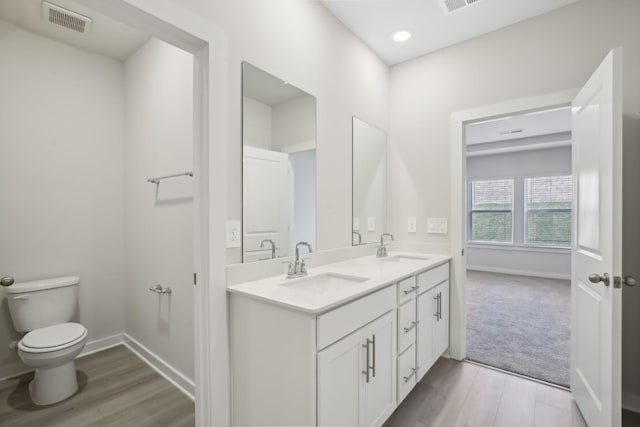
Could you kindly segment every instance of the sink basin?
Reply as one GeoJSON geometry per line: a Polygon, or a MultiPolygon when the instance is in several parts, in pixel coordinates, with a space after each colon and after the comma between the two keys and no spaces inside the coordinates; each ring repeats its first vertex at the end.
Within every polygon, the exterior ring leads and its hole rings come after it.
{"type": "Polygon", "coordinates": [[[387,257],[380,259],[380,261],[385,262],[401,263],[421,261],[425,261],[430,259],[430,257],[406,256],[408,255],[399,255],[395,256],[387,257]]]}
{"type": "Polygon", "coordinates": [[[335,273],[324,273],[318,275],[297,279],[292,279],[289,281],[281,283],[281,286],[285,286],[290,288],[318,294],[324,294],[345,289],[371,279],[365,277],[353,276],[335,273]]]}

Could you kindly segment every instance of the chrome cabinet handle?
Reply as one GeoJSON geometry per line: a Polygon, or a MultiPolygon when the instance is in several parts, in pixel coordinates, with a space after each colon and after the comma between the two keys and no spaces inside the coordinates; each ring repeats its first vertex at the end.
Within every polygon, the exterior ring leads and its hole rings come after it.
{"type": "Polygon", "coordinates": [[[13,285],[15,281],[13,277],[9,276],[5,276],[0,279],[0,285],[6,287],[13,285]]]}
{"type": "Polygon", "coordinates": [[[171,294],[172,292],[171,288],[169,287],[163,288],[162,285],[158,284],[151,287],[148,289],[151,291],[160,294],[171,294]]]}
{"type": "Polygon", "coordinates": [[[442,318],[441,307],[442,309],[442,294],[440,291],[438,294],[438,320],[439,322],[442,318]]]}
{"type": "Polygon", "coordinates": [[[407,295],[413,292],[418,289],[418,286],[413,286],[408,290],[403,290],[403,292],[406,296],[407,295]]]}
{"type": "Polygon", "coordinates": [[[372,336],[373,353],[373,358],[372,373],[374,379],[376,375],[376,337],[374,333],[372,336]]]}
{"type": "Polygon", "coordinates": [[[413,329],[417,326],[419,322],[417,321],[413,321],[415,322],[411,322],[411,326],[409,327],[403,327],[405,334],[407,333],[413,329]]]}
{"type": "MultiPolygon", "coordinates": [[[[366,382],[369,383],[370,381],[370,371],[371,367],[369,363],[370,357],[370,345],[373,341],[367,338],[366,343],[361,346],[366,349],[366,359],[365,357],[366,363],[365,370],[360,373],[364,374],[366,377],[366,382]]],[[[375,354],[374,356],[374,364],[375,362],[375,354]]],[[[374,336],[374,340],[375,340],[375,334],[374,336]]],[[[375,352],[375,347],[374,350],[375,352]]]]}
{"type": "Polygon", "coordinates": [[[418,369],[418,367],[416,367],[411,369],[412,372],[407,376],[403,376],[404,382],[406,383],[414,376],[415,376],[418,369]]]}
{"type": "Polygon", "coordinates": [[[593,283],[597,283],[602,282],[605,286],[609,286],[610,282],[610,278],[608,273],[603,273],[603,275],[597,274],[598,273],[594,273],[589,275],[589,281],[593,283]]]}

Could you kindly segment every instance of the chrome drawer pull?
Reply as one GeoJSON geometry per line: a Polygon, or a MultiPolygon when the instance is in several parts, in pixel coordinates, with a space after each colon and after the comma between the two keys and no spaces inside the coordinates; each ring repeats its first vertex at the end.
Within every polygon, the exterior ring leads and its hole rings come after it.
{"type": "Polygon", "coordinates": [[[405,334],[407,333],[416,327],[419,322],[417,321],[413,321],[415,322],[410,322],[413,324],[409,327],[403,327],[405,334]]]}
{"type": "Polygon", "coordinates": [[[418,286],[414,286],[412,287],[408,290],[403,290],[403,292],[406,296],[407,295],[413,292],[418,289],[418,286]]]}
{"type": "Polygon", "coordinates": [[[416,367],[411,369],[412,372],[407,376],[404,376],[403,378],[405,383],[406,383],[414,376],[415,376],[418,369],[418,367],[416,367]]]}

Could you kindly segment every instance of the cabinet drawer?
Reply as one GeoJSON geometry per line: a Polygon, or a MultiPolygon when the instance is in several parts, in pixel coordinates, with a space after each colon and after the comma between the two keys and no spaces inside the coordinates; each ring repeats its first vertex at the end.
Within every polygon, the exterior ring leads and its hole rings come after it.
{"type": "Polygon", "coordinates": [[[397,286],[398,292],[398,304],[400,305],[412,298],[416,295],[417,286],[416,283],[416,276],[410,277],[398,282],[397,286]]]}
{"type": "Polygon", "coordinates": [[[410,300],[400,307],[398,311],[398,353],[400,353],[406,349],[410,345],[415,342],[416,336],[416,305],[415,300],[410,300]]]}
{"type": "Polygon", "coordinates": [[[397,365],[397,387],[398,405],[416,385],[415,346],[411,345],[405,352],[398,356],[397,365]]]}
{"type": "Polygon", "coordinates": [[[347,335],[395,308],[395,286],[391,285],[381,290],[323,314],[317,317],[317,349],[319,350],[347,335]]]}
{"type": "Polygon", "coordinates": [[[449,279],[449,262],[446,263],[428,271],[420,274],[417,276],[418,288],[418,293],[420,294],[428,290],[438,284],[444,281],[449,279]]]}

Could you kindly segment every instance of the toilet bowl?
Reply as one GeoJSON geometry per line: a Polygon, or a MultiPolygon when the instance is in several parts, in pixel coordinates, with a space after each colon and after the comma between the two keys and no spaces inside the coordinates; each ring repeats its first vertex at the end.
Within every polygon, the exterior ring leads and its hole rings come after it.
{"type": "Polygon", "coordinates": [[[77,310],[79,277],[69,276],[14,284],[7,288],[7,299],[11,315],[15,328],[18,332],[26,333],[17,345],[18,354],[25,365],[35,369],[35,376],[29,386],[30,396],[36,405],[49,405],[63,400],[73,395],[78,389],[74,360],[82,351],[87,340],[87,330],[82,324],[70,322],[77,310]]]}
{"type": "Polygon", "coordinates": [[[87,332],[83,325],[69,322],[38,329],[30,332],[18,343],[18,355],[26,365],[35,369],[34,378],[29,386],[30,395],[34,403],[38,405],[49,405],[63,400],[73,395],[78,388],[75,366],[75,359],[84,347],[87,340],[87,332]]]}

